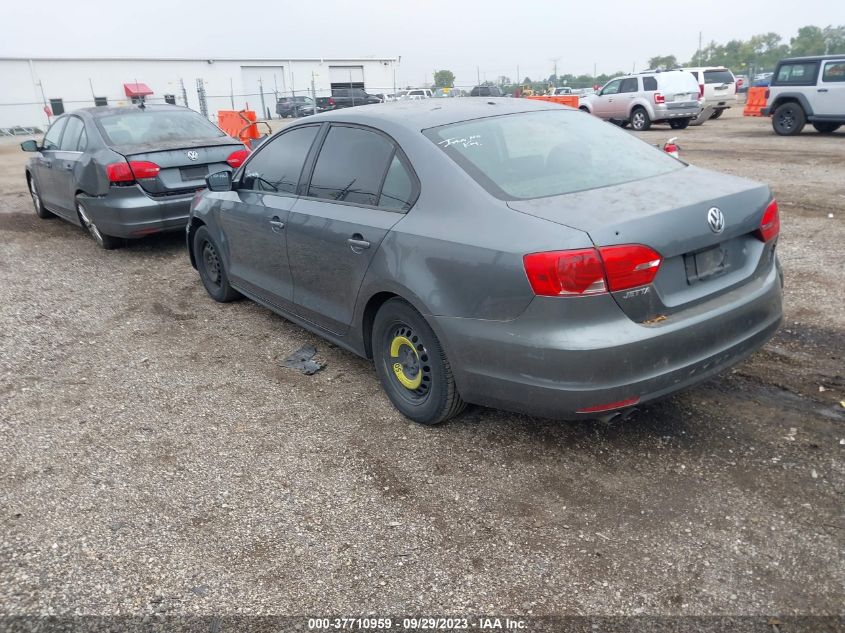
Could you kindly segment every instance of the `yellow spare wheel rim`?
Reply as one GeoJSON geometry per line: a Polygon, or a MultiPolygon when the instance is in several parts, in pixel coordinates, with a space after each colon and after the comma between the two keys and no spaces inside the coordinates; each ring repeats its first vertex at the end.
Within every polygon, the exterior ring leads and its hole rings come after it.
{"type": "Polygon", "coordinates": [[[390,354],[392,362],[392,369],[400,383],[407,389],[413,391],[420,387],[422,380],[422,369],[419,355],[412,342],[406,337],[402,335],[396,335],[393,339],[390,346],[390,354]]]}

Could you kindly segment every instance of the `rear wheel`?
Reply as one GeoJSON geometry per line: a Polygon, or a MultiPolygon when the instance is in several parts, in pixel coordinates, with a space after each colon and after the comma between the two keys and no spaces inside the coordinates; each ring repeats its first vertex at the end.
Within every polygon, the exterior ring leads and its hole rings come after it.
{"type": "Polygon", "coordinates": [[[46,209],[43,205],[34,177],[30,176],[29,181],[29,187],[34,206],[35,212],[39,218],[46,219],[55,217],[55,215],[46,209]]]}
{"type": "Polygon", "coordinates": [[[106,250],[111,250],[119,248],[125,244],[125,240],[121,238],[111,236],[104,233],[100,230],[90,218],[83,203],[77,197],[76,202],[77,211],[81,225],[87,230],[90,235],[97,243],[100,247],[106,250]]]}
{"type": "Polygon", "coordinates": [[[216,301],[223,303],[232,301],[243,296],[230,286],[227,272],[217,244],[213,240],[209,231],[205,226],[201,226],[196,232],[194,238],[194,256],[202,282],[209,295],[216,301]]]}
{"type": "Polygon", "coordinates": [[[373,354],[376,371],[384,390],[395,407],[405,416],[418,423],[430,425],[441,423],[461,412],[466,407],[457,390],[450,364],[434,332],[422,316],[411,305],[396,297],[384,303],[375,317],[372,335],[373,354]]]}
{"type": "Polygon", "coordinates": [[[723,108],[721,109],[717,109],[711,114],[710,119],[718,119],[723,113],[725,109],[723,108]]]}
{"type": "Polygon", "coordinates": [[[772,116],[772,126],[776,134],[781,135],[795,135],[801,132],[806,123],[806,116],[801,106],[795,102],[787,102],[777,107],[772,116]]]}
{"type": "Polygon", "coordinates": [[[649,116],[645,109],[640,107],[637,107],[632,111],[630,123],[633,130],[638,131],[647,131],[651,126],[651,121],[649,116]]]}
{"type": "Polygon", "coordinates": [[[819,133],[826,134],[834,132],[842,125],[838,123],[826,122],[815,122],[811,124],[819,133]]]}
{"type": "Polygon", "coordinates": [[[673,129],[685,129],[689,126],[690,122],[690,118],[684,118],[682,119],[670,120],[670,127],[673,129]]]}

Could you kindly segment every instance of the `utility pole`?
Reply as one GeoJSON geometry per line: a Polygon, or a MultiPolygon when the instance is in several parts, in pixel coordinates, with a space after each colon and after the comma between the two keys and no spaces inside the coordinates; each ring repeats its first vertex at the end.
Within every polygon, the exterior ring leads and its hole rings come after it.
{"type": "Polygon", "coordinates": [[[313,114],[317,114],[316,96],[315,81],[315,74],[312,70],[311,77],[311,88],[313,104],[313,114]]]}
{"type": "Polygon", "coordinates": [[[259,77],[258,84],[259,82],[260,98],[262,111],[261,109],[261,118],[263,119],[266,115],[266,108],[263,89],[263,84],[262,77],[259,77]]]}
{"type": "Polygon", "coordinates": [[[477,85],[479,85],[481,84],[480,73],[480,69],[477,65],[477,85]]]}
{"type": "Polygon", "coordinates": [[[522,82],[522,78],[520,76],[520,69],[519,64],[517,64],[516,71],[516,84],[520,86],[522,82]]]}
{"type": "Polygon", "coordinates": [[[549,60],[553,62],[553,74],[555,79],[554,82],[555,86],[557,86],[559,82],[558,81],[557,66],[557,62],[562,58],[558,57],[555,57],[557,58],[552,58],[549,60]]]}
{"type": "Polygon", "coordinates": [[[235,108],[234,102],[233,85],[233,81],[231,77],[230,78],[230,101],[232,110],[236,109],[235,108]]]}
{"type": "Polygon", "coordinates": [[[702,48],[702,31],[700,31],[699,34],[698,48],[697,55],[697,66],[701,66],[702,64],[701,54],[702,48]]]}
{"type": "Polygon", "coordinates": [[[597,65],[594,61],[593,85],[594,84],[595,86],[598,82],[597,81],[597,65]]]}

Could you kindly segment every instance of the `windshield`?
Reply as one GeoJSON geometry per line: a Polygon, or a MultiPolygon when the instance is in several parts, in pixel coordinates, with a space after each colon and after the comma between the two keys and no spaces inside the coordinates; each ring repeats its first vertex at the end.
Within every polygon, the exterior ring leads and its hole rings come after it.
{"type": "Polygon", "coordinates": [[[552,196],[619,184],[665,174],[683,168],[684,164],[613,125],[577,111],[562,109],[504,115],[462,122],[425,130],[424,134],[494,196],[503,199],[525,199],[552,196]]]}
{"type": "Polygon", "coordinates": [[[188,140],[208,138],[217,138],[225,136],[223,132],[197,113],[189,110],[139,110],[99,117],[95,120],[107,142],[112,145],[144,144],[176,140],[188,140]]]}

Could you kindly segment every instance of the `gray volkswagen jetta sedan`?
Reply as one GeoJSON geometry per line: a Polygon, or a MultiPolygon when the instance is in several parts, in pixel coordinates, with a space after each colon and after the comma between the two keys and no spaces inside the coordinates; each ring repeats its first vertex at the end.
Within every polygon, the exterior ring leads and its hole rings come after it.
{"type": "Polygon", "coordinates": [[[81,108],[57,118],[49,128],[40,144],[32,139],[21,144],[22,149],[38,154],[27,162],[25,174],[37,215],[42,218],[57,216],[86,228],[101,247],[111,250],[123,244],[125,238],[137,238],[161,231],[183,230],[187,222],[191,200],[209,173],[240,166],[248,153],[243,144],[228,136],[198,113],[183,107],[164,105],[143,106],[81,108]]]}
{"type": "Polygon", "coordinates": [[[208,189],[194,197],[187,234],[190,257],[211,297],[223,303],[243,295],[373,362],[390,401],[408,418],[428,425],[444,421],[472,403],[558,418],[609,417],[693,385],[739,362],[770,339],[781,319],[782,282],[775,249],[779,226],[778,207],[768,186],[690,166],[615,127],[577,110],[528,100],[485,98],[408,102],[362,107],[318,115],[284,129],[251,155],[240,170],[209,175],[208,189]]]}

